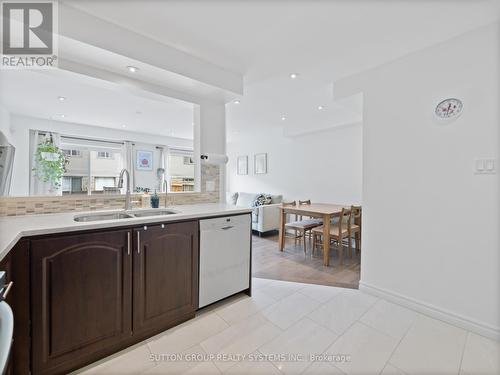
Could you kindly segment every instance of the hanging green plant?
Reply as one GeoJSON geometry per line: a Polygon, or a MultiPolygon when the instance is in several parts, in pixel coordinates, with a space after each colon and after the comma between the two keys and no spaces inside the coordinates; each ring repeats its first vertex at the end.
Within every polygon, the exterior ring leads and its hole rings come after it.
{"type": "Polygon", "coordinates": [[[53,187],[58,188],[61,186],[62,178],[66,170],[66,166],[69,161],[63,151],[53,143],[52,136],[45,140],[38,145],[35,157],[36,166],[32,169],[35,174],[41,181],[50,183],[53,187]]]}

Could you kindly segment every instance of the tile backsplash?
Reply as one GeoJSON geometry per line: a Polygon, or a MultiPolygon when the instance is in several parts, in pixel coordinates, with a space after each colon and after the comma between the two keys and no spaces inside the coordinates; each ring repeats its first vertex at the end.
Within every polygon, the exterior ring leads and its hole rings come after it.
{"type": "MultiPolygon", "coordinates": [[[[77,211],[92,211],[114,209],[121,209],[125,207],[125,196],[109,195],[99,195],[85,196],[66,196],[26,197],[0,197],[0,217],[5,216],[17,216],[38,214],[57,213],[77,211]]],[[[177,205],[203,203],[215,203],[219,202],[219,167],[214,165],[202,165],[201,172],[201,192],[169,193],[167,197],[167,205],[177,205]],[[213,181],[215,186],[213,191],[207,192],[205,189],[207,181],[213,181]]],[[[150,196],[133,194],[132,201],[134,208],[149,207],[150,196]]],[[[160,194],[160,206],[165,206],[165,194],[160,194]]]]}

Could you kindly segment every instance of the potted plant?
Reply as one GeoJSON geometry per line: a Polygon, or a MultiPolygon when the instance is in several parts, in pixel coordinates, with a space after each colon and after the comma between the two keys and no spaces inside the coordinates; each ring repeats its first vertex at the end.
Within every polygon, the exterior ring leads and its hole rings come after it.
{"type": "Polygon", "coordinates": [[[62,178],[66,170],[66,166],[69,161],[63,151],[55,145],[51,136],[38,145],[35,156],[35,167],[32,169],[38,179],[51,185],[51,188],[56,190],[60,188],[62,183],[62,178]]]}

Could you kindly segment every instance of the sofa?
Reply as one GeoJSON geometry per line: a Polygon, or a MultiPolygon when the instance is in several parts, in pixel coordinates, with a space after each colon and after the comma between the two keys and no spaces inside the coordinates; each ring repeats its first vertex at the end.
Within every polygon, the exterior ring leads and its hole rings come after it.
{"type": "Polygon", "coordinates": [[[270,203],[256,206],[256,199],[263,194],[259,193],[236,192],[234,193],[227,193],[227,203],[239,207],[246,207],[253,208],[252,217],[252,230],[258,233],[260,236],[267,232],[279,230],[280,220],[280,213],[279,206],[280,208],[283,200],[282,195],[272,195],[264,194],[265,195],[270,198],[270,203]]]}

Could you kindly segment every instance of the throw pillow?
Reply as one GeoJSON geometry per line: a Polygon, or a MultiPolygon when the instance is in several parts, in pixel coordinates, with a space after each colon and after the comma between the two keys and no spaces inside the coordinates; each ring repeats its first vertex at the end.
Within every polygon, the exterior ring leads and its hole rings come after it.
{"type": "Polygon", "coordinates": [[[270,195],[261,193],[263,194],[258,194],[255,198],[252,204],[253,207],[261,206],[263,205],[267,205],[271,204],[272,199],[270,195]]]}

